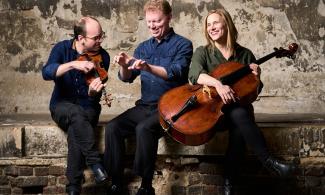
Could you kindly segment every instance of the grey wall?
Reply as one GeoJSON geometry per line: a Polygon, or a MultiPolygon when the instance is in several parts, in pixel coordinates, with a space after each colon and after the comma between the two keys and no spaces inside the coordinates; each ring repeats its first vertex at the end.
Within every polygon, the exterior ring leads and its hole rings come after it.
{"type": "MultiPolygon", "coordinates": [[[[192,40],[195,48],[205,43],[202,32],[202,20],[209,10],[223,6],[230,12],[239,31],[239,43],[251,49],[258,58],[272,52],[274,47],[287,47],[289,43],[296,42],[300,47],[295,60],[285,59],[272,59],[262,65],[262,79],[265,85],[264,89],[260,96],[260,101],[254,103],[256,112],[265,113],[325,113],[325,73],[324,41],[325,31],[325,0],[319,0],[214,0],[169,0],[173,8],[173,18],[172,25],[176,32],[192,40]]],[[[41,75],[41,68],[47,60],[50,51],[54,44],[63,39],[71,38],[72,28],[74,21],[85,15],[92,15],[98,18],[108,36],[102,45],[113,56],[120,51],[125,51],[131,54],[139,43],[149,37],[142,10],[145,1],[119,0],[21,0],[0,0],[0,95],[0,114],[27,113],[48,113],[48,105],[53,86],[53,82],[43,81],[41,75]]],[[[139,96],[140,85],[138,80],[132,85],[120,82],[117,78],[118,66],[111,64],[107,89],[112,95],[114,99],[112,108],[103,108],[103,114],[118,114],[130,107],[139,96]]]]}

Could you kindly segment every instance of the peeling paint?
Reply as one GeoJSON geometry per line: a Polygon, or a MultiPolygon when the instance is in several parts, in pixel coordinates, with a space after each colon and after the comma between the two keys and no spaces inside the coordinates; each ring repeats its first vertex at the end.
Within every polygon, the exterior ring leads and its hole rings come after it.
{"type": "Polygon", "coordinates": [[[32,56],[28,56],[26,59],[22,60],[19,67],[14,69],[16,70],[14,71],[18,71],[22,73],[26,73],[30,71],[38,72],[42,69],[43,63],[37,64],[37,58],[41,57],[40,56],[39,54],[33,54],[32,56]]]}
{"type": "MultiPolygon", "coordinates": [[[[325,97],[324,92],[325,52],[324,35],[325,37],[324,0],[311,1],[307,0],[258,0],[254,1],[248,0],[170,0],[173,10],[172,25],[176,32],[192,40],[194,48],[206,43],[202,31],[202,20],[209,10],[224,7],[229,11],[239,32],[239,43],[251,49],[257,58],[261,57],[273,51],[274,47],[286,47],[289,43],[294,42],[298,43],[299,47],[295,60],[285,59],[273,59],[262,65],[262,79],[265,85],[260,101],[254,103],[255,111],[264,113],[273,112],[285,113],[292,112],[308,112],[325,113],[324,101],[325,97]]],[[[63,39],[71,39],[73,22],[86,14],[99,18],[107,37],[101,45],[113,56],[121,51],[126,51],[131,55],[138,44],[150,36],[144,19],[143,6],[146,1],[122,0],[73,0],[69,1],[57,0],[44,1],[40,0],[29,1],[25,0],[0,0],[0,44],[4,47],[0,47],[0,85],[2,94],[7,94],[0,96],[0,113],[48,113],[48,104],[53,83],[42,81],[40,70],[47,59],[50,51],[54,44],[63,39]],[[36,100],[39,104],[35,105],[36,100]]],[[[123,106],[119,100],[109,109],[103,109],[104,114],[118,114],[134,105],[134,100],[140,96],[140,83],[137,79],[133,85],[121,83],[117,77],[118,67],[111,66],[109,72],[110,78],[108,86],[115,97],[131,94],[134,98],[123,99],[123,106]]]]}

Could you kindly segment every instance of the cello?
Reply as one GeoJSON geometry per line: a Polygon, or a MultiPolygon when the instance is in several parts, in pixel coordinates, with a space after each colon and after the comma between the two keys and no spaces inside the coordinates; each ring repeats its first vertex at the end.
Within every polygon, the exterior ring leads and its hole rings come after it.
{"type": "MultiPolygon", "coordinates": [[[[103,65],[102,57],[99,51],[93,51],[91,52],[87,52],[80,55],[77,59],[79,61],[89,61],[93,62],[95,66],[91,71],[86,74],[85,75],[86,82],[88,86],[89,86],[91,82],[95,79],[99,77],[102,83],[104,84],[108,79],[108,75],[106,70],[104,69],[102,63],[103,65]]],[[[111,103],[112,99],[110,99],[110,95],[112,94],[107,94],[105,87],[102,90],[102,96],[101,100],[105,100],[104,105],[106,105],[109,107],[111,107],[111,103]]]]}
{"type": "MultiPolygon", "coordinates": [[[[163,94],[159,100],[158,104],[159,118],[161,127],[175,140],[183,144],[194,146],[203,144],[209,141],[213,136],[218,126],[222,124],[222,119],[223,114],[221,110],[224,104],[214,87],[210,87],[198,84],[194,85],[186,84],[172,89],[163,94]]],[[[256,100],[258,95],[258,90],[260,82],[256,75],[253,74],[250,67],[236,62],[227,62],[219,65],[209,75],[221,81],[225,85],[229,85],[234,91],[239,103],[242,105],[246,105],[250,104],[256,100]]],[[[289,45],[288,50],[281,47],[279,48],[274,48],[275,51],[253,62],[259,65],[274,57],[280,58],[282,57],[295,58],[294,54],[297,50],[298,46],[295,42],[289,45]]]]}

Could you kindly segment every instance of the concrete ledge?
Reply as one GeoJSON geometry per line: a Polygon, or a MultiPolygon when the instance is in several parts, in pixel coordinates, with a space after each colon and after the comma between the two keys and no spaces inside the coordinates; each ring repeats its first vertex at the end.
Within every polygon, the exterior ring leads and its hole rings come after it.
{"type": "MultiPolygon", "coordinates": [[[[56,126],[49,115],[22,115],[6,116],[2,115],[0,118],[0,136],[0,153],[0,157],[22,157],[53,156],[61,157],[67,154],[66,134],[56,126]]],[[[317,157],[325,157],[325,121],[324,116],[318,115],[270,115],[256,114],[257,124],[260,126],[266,138],[271,153],[284,156],[317,157]]],[[[199,146],[185,146],[176,142],[168,136],[163,137],[159,142],[158,155],[223,155],[227,146],[228,135],[225,130],[224,132],[217,132],[215,136],[207,144],[199,146]]],[[[104,127],[107,122],[115,116],[101,116],[97,131],[99,151],[103,152],[104,148],[104,127]]],[[[132,154],[134,150],[135,143],[134,139],[127,139],[127,153],[132,154]]]]}

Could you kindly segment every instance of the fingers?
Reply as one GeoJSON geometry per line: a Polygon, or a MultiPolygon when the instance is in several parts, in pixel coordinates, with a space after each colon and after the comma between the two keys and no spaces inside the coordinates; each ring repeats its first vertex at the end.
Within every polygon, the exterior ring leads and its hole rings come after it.
{"type": "Polygon", "coordinates": [[[143,70],[147,65],[146,61],[139,59],[137,60],[135,60],[132,65],[127,68],[130,70],[136,69],[140,70],[143,70]]]}
{"type": "Polygon", "coordinates": [[[95,66],[93,62],[89,61],[81,61],[81,66],[80,64],[78,69],[85,73],[87,73],[92,70],[95,66]]]}
{"type": "Polygon", "coordinates": [[[249,65],[251,70],[252,70],[252,73],[257,76],[259,75],[261,71],[260,67],[256,64],[253,63],[249,65]]]}
{"type": "Polygon", "coordinates": [[[103,82],[99,79],[101,78],[97,78],[95,79],[91,82],[89,86],[89,90],[98,92],[101,91],[104,86],[105,85],[101,83],[103,82]]]}
{"type": "Polygon", "coordinates": [[[221,86],[223,87],[217,89],[217,91],[222,100],[224,104],[227,104],[238,101],[236,99],[235,93],[229,86],[225,85],[221,86]]]}

